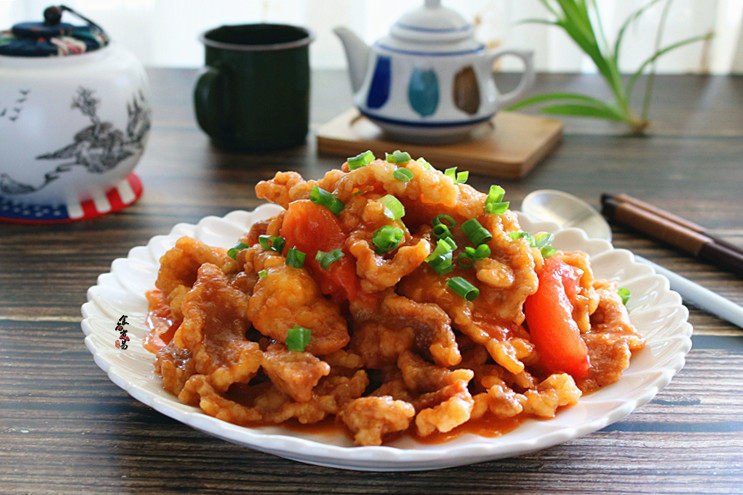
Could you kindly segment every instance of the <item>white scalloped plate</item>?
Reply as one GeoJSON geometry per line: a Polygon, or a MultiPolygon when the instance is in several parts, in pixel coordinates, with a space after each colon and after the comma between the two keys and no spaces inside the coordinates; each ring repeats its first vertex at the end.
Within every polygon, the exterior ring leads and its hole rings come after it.
{"type": "Polygon", "coordinates": [[[647,266],[635,263],[630,251],[615,249],[606,241],[588,239],[581,230],[561,229],[554,223],[533,221],[521,214],[519,219],[525,232],[550,231],[556,234],[553,245],[558,248],[587,251],[596,277],[619,280],[633,294],[628,305],[632,321],[647,340],[646,348],[633,356],[631,364],[619,381],[581,399],[577,405],[560,412],[556,418],[548,421],[527,420],[516,429],[498,438],[488,438],[467,434],[445,444],[423,445],[405,436],[389,445],[377,447],[355,447],[343,434],[304,434],[277,427],[245,428],[203,414],[199,409],[185,405],[163,390],[159,378],[153,373],[153,356],[141,346],[146,330],[144,322],[147,305],[144,292],[154,287],[159,257],[185,234],[212,245],[230,247],[255,221],[269,218],[281,210],[277,205],[263,205],[252,212],[234,211],[222,218],[208,216],[196,224],[177,224],[168,235],[153,237],[147,245],[133,248],[126,257],[114,261],[110,272],[99,276],[97,285],[88,289],[88,302],[82,306],[82,325],[86,344],[98,366],[105,371],[113,382],[138,400],[166,415],[199,430],[237,444],[298,461],[326,466],[360,470],[393,471],[425,470],[456,466],[514,456],[546,448],[598,430],[623,418],[655,396],[683,366],[691,344],[692,326],[687,322],[688,312],[677,293],[670,291],[668,281],[647,266]],[[118,334],[114,329],[121,314],[128,314],[130,343],[127,350],[117,349],[114,344],[118,334]]]}

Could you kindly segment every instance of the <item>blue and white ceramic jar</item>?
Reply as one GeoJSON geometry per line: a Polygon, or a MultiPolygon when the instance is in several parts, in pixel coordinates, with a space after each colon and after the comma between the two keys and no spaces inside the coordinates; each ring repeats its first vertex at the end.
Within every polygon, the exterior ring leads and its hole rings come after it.
{"type": "Polygon", "coordinates": [[[150,128],[149,84],[143,67],[133,54],[115,43],[110,43],[102,29],[84,17],[85,25],[75,25],[60,21],[60,15],[49,16],[51,8],[46,10],[44,22],[17,23],[11,30],[0,32],[0,156],[0,220],[23,222],[61,222],[93,217],[118,210],[134,202],[142,193],[141,183],[133,171],[143,152],[150,128]]]}
{"type": "Polygon", "coordinates": [[[472,25],[456,12],[440,5],[440,0],[427,0],[424,5],[403,15],[391,28],[389,34],[377,41],[370,47],[348,29],[341,27],[334,30],[343,42],[347,57],[355,104],[360,112],[396,138],[413,142],[449,142],[467,138],[475,127],[490,120],[498,110],[516,100],[533,82],[532,52],[517,50],[490,50],[474,37],[472,25]],[[492,68],[495,61],[506,54],[522,58],[525,67],[521,80],[515,89],[505,94],[500,93],[494,81],[492,68]]]}

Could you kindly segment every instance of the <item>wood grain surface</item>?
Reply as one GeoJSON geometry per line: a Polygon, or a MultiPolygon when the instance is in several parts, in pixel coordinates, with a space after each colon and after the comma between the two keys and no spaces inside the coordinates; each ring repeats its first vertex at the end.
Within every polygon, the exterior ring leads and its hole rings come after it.
{"type": "MultiPolygon", "coordinates": [[[[140,404],[108,380],[83,345],[79,309],[99,273],[108,271],[111,261],[179,222],[195,222],[203,216],[258,206],[252,185],[279,170],[295,169],[312,178],[339,164],[337,159],[316,157],[312,137],[304,148],[254,155],[223,153],[213,149],[193,121],[190,93],[196,72],[189,70],[151,70],[155,124],[139,171],[146,189],[140,202],[122,212],[86,222],[52,226],[0,225],[0,493],[198,492],[313,493],[457,492],[552,493],[614,492],[633,493],[743,493],[743,331],[691,307],[690,319],[696,330],[686,366],[656,398],[624,420],[591,435],[546,450],[506,460],[430,472],[404,473],[359,473],[305,465],[239,447],[191,429],[140,404]]],[[[653,112],[654,134],[648,138],[627,137],[608,123],[568,119],[562,145],[523,181],[500,181],[514,207],[533,188],[566,189],[597,207],[600,192],[626,192],[708,227],[715,234],[743,246],[743,77],[661,76],[657,82],[653,112]]],[[[657,244],[637,234],[619,228],[614,231],[616,247],[627,248],[743,304],[743,280],[657,244]]],[[[351,104],[346,74],[332,71],[313,73],[312,123],[314,129],[351,104]]],[[[590,75],[541,75],[533,92],[581,90],[599,96],[606,94],[598,78],[590,75]]],[[[485,175],[471,174],[469,182],[482,190],[492,182],[485,175]]],[[[515,78],[503,76],[504,86],[515,78]]]]}
{"type": "Polygon", "coordinates": [[[562,135],[563,124],[559,119],[513,112],[500,112],[488,122],[472,131],[476,139],[437,145],[399,143],[384,133],[382,129],[352,107],[319,127],[316,132],[317,153],[343,158],[357,155],[359,149],[373,151],[376,156],[384,157],[384,153],[393,150],[403,148],[415,157],[423,156],[430,162],[443,169],[453,166],[499,178],[519,179],[525,176],[547,155],[558,145],[562,135]]]}

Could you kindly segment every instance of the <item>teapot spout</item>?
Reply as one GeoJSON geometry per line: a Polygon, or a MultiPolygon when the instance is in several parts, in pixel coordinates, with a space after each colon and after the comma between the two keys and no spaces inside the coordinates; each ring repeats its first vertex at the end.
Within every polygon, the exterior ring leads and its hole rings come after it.
{"type": "Polygon", "coordinates": [[[349,69],[349,74],[353,92],[355,93],[360,89],[365,77],[368,65],[368,60],[370,52],[370,47],[357,35],[345,27],[335,27],[334,32],[340,39],[343,45],[348,63],[349,69]]]}

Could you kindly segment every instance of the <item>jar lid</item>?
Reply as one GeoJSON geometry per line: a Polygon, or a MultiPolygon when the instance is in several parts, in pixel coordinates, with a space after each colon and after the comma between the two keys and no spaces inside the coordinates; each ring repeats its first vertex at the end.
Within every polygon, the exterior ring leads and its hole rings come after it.
{"type": "Polygon", "coordinates": [[[62,5],[49,7],[44,10],[44,22],[24,22],[16,24],[9,30],[0,32],[0,55],[22,57],[38,57],[74,55],[93,51],[105,46],[109,43],[109,38],[100,26],[67,6],[62,5]],[[83,25],[76,25],[61,21],[64,12],[69,13],[86,23],[83,25]]]}

